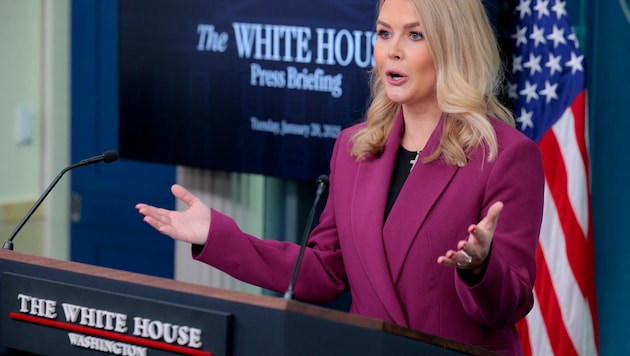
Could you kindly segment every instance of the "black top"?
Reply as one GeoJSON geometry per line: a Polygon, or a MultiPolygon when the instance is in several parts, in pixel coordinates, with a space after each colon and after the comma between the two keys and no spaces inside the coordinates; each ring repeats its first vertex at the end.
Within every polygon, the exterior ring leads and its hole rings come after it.
{"type": "Polygon", "coordinates": [[[386,221],[390,211],[401,190],[403,185],[409,174],[412,167],[410,161],[416,157],[417,152],[409,151],[400,146],[398,151],[391,182],[385,213],[385,219],[386,221]]]}

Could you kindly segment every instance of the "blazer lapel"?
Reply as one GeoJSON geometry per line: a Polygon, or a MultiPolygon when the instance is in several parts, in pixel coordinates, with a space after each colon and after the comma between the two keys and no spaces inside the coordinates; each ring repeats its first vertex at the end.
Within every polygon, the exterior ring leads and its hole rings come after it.
{"type": "Polygon", "coordinates": [[[402,117],[400,114],[395,123],[384,151],[380,157],[360,162],[357,174],[351,214],[353,221],[353,238],[363,268],[376,294],[394,322],[401,325],[408,325],[407,319],[401,307],[392,279],[383,244],[383,222],[391,178],[399,146],[402,129],[402,117]]]}
{"type": "Polygon", "coordinates": [[[448,165],[440,159],[425,165],[421,160],[437,148],[442,134],[443,129],[441,121],[434,131],[414,168],[407,178],[383,228],[384,245],[392,279],[396,284],[405,262],[410,247],[414,242],[421,227],[424,223],[429,212],[457,171],[459,167],[448,165]]]}

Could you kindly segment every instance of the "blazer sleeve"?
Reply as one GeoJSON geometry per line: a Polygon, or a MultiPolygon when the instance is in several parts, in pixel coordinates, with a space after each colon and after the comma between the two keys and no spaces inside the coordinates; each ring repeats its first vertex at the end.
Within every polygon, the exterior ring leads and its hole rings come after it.
{"type": "Polygon", "coordinates": [[[534,303],[533,290],[536,274],[536,253],[542,218],[544,191],[544,173],[541,154],[535,143],[528,139],[522,139],[505,148],[492,166],[485,192],[482,215],[486,215],[489,208],[495,201],[503,201],[504,207],[499,217],[491,248],[487,269],[482,279],[474,285],[469,285],[456,273],[455,282],[457,292],[467,313],[488,327],[500,329],[513,325],[530,311],[534,303]]]}
{"type": "MultiPolygon", "coordinates": [[[[300,249],[299,245],[292,242],[258,238],[242,231],[233,219],[213,209],[211,213],[211,224],[206,244],[192,246],[192,257],[196,260],[203,262],[221,270],[239,280],[267,289],[282,293],[287,290],[300,249]]],[[[305,251],[294,289],[294,295],[298,299],[316,303],[327,303],[332,301],[347,289],[347,277],[339,244],[331,201],[334,193],[334,179],[331,173],[329,198],[320,217],[320,221],[309,237],[307,248],[305,251]]],[[[333,152],[333,158],[337,151],[337,144],[333,152]]]]}

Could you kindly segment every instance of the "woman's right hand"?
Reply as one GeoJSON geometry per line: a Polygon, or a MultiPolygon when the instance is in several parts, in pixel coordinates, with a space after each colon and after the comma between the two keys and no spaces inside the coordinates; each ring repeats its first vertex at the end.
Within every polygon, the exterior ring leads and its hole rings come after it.
{"type": "Polygon", "coordinates": [[[194,195],[178,184],[174,184],[171,188],[173,195],[178,199],[184,202],[189,208],[183,211],[168,210],[141,203],[137,204],[136,208],[140,214],[144,215],[144,221],[161,233],[177,240],[199,245],[205,244],[211,223],[210,208],[194,195]]]}

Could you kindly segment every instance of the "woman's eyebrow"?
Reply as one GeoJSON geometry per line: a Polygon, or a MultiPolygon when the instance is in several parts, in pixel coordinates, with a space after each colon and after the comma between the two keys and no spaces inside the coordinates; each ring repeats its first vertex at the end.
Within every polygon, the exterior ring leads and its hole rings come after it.
{"type": "MultiPolygon", "coordinates": [[[[414,28],[420,26],[420,23],[418,22],[412,22],[414,23],[410,23],[403,25],[404,30],[405,29],[414,28]]],[[[377,25],[379,24],[385,27],[389,27],[391,28],[392,26],[385,22],[380,20],[379,19],[376,23],[377,25]]]]}

